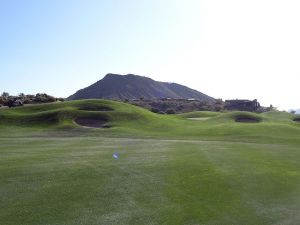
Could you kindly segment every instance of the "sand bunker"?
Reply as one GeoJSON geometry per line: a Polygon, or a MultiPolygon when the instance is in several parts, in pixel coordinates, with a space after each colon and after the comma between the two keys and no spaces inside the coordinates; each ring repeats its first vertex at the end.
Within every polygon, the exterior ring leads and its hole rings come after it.
{"type": "Polygon", "coordinates": [[[107,122],[107,121],[103,119],[91,118],[77,118],[73,121],[77,124],[84,127],[93,128],[108,128],[110,127],[106,124],[107,122]]]}
{"type": "Polygon", "coordinates": [[[298,118],[294,118],[293,121],[298,122],[300,123],[300,117],[298,118]]]}

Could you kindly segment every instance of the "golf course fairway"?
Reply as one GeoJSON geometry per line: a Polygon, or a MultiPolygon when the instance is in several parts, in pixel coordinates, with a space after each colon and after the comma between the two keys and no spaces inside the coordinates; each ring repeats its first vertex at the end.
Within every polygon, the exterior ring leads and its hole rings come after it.
{"type": "Polygon", "coordinates": [[[259,114],[246,112],[195,112],[178,115],[160,115],[135,106],[115,101],[101,100],[82,100],[29,106],[0,110],[0,225],[7,225],[166,225],[263,225],[267,224],[286,225],[300,224],[300,121],[297,116],[283,112],[271,112],[259,114]],[[115,152],[119,157],[112,157],[115,152]]]}

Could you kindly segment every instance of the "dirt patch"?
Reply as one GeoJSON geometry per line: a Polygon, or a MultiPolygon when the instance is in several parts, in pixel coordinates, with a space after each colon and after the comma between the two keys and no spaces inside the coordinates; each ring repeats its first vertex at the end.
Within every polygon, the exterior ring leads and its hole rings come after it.
{"type": "Polygon", "coordinates": [[[258,123],[261,121],[259,119],[255,118],[236,118],[235,120],[236,122],[247,123],[258,123]]]}
{"type": "Polygon", "coordinates": [[[77,124],[84,127],[93,128],[109,128],[108,124],[107,126],[107,121],[103,119],[91,118],[77,118],[73,121],[77,124]]]}

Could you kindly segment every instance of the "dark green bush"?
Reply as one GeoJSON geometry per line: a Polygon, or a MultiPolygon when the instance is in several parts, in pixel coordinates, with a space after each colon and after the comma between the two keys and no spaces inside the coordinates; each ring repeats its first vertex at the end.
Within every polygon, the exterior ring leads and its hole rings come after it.
{"type": "Polygon", "coordinates": [[[167,109],[166,112],[168,114],[175,114],[175,110],[173,109],[167,109]]]}

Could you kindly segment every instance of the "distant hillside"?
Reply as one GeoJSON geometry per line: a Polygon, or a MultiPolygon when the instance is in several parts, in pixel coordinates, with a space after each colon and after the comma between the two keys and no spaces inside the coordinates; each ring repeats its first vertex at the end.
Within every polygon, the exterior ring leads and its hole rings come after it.
{"type": "Polygon", "coordinates": [[[297,109],[296,112],[296,114],[300,114],[300,109],[297,109]]]}
{"type": "Polygon", "coordinates": [[[148,99],[171,98],[179,98],[204,100],[210,102],[214,102],[215,99],[198,91],[194,90],[182,85],[174,83],[161,82],[155,81],[149,78],[141,76],[129,74],[127,75],[107,74],[103,79],[85,88],[78,91],[74,94],[67,98],[67,100],[90,99],[136,99],[143,98],[148,99]]]}

